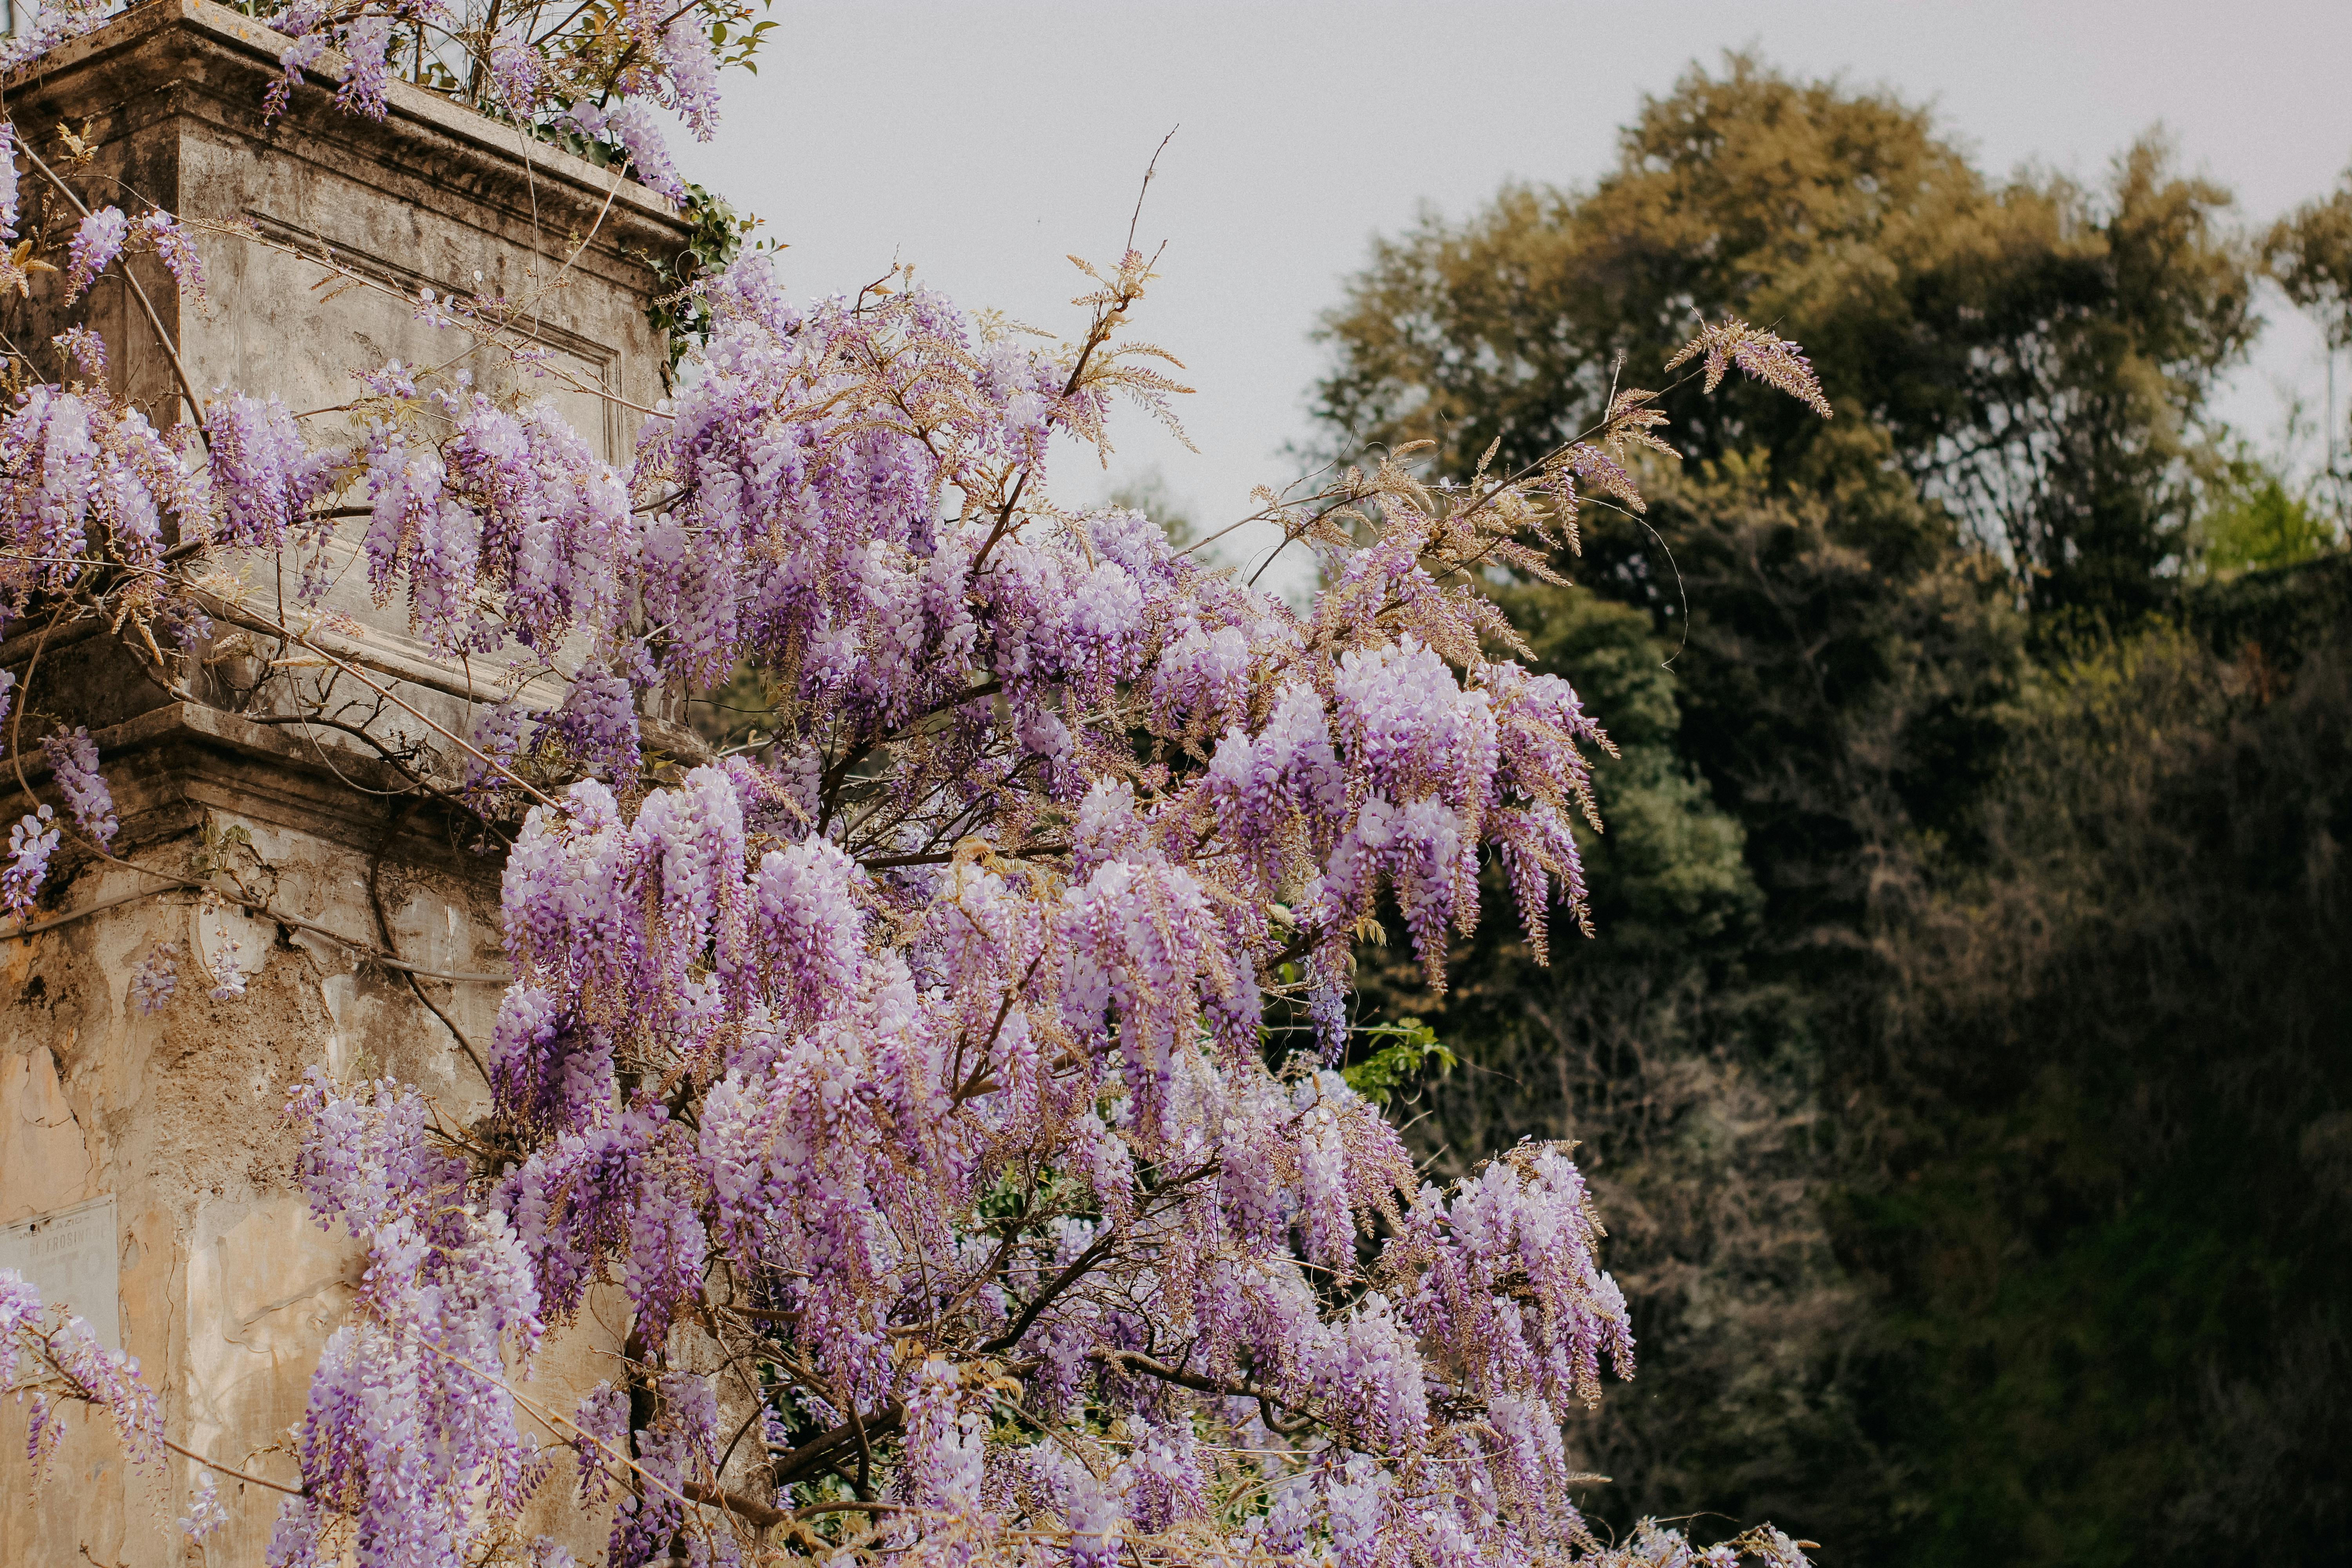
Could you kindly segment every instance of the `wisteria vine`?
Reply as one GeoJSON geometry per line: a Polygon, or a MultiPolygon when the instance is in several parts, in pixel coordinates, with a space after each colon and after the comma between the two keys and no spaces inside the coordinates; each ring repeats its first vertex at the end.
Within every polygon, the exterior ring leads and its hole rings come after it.
{"type": "MultiPolygon", "coordinates": [[[[1390,902],[1434,986],[1495,864],[1539,951],[1555,908],[1585,920],[1576,821],[1595,826],[1587,757],[1609,742],[1566,680],[1537,674],[1482,584],[1497,570],[1547,576],[1590,501],[1636,507],[1634,453],[1666,449],[1649,393],[1617,393],[1588,436],[1521,471],[1426,489],[1401,453],[1259,514],[1320,563],[1324,587],[1302,611],[1202,563],[1135,511],[1054,506],[1045,477],[1057,438],[1099,441],[1116,399],[1166,417],[1173,363],[1123,335],[1151,272],[1136,252],[1088,278],[1078,338],[1051,353],[992,331],[918,287],[795,302],[756,256],[704,286],[709,340],[623,469],[604,464],[551,408],[394,364],[366,377],[346,445],[320,441],[275,401],[226,393],[166,433],[85,377],[30,387],[0,423],[0,618],[26,626],[100,615],[179,692],[229,603],[202,566],[217,551],[286,552],[314,605],[339,518],[373,586],[436,647],[562,683],[560,703],[506,702],[416,772],[419,788],[509,834],[501,900],[511,977],[482,1064],[488,1113],[459,1128],[405,1085],[306,1078],[288,1104],[315,1215],[365,1249],[358,1298],[322,1352],[269,1562],[413,1565],[571,1559],[519,1533],[525,1505],[552,1488],[607,1511],[606,1562],[1303,1563],[1348,1567],[1801,1563],[1800,1545],[1766,1527],[1705,1552],[1664,1528],[1603,1543],[1578,1511],[1564,1426],[1634,1360],[1624,1300],[1599,1263],[1600,1218],[1566,1148],[1523,1144],[1448,1187],[1422,1180],[1390,1120],[1346,1080],[1353,943],[1390,902]],[[764,722],[742,745],[655,766],[639,718],[652,700],[737,681],[762,691],[764,722]],[[618,1371],[576,1405],[540,1398],[529,1367],[596,1299],[622,1305],[630,1330],[618,1371]]],[[[619,138],[656,186],[667,163],[636,141],[647,103],[712,114],[710,37],[626,10],[604,100],[576,94],[578,60],[489,37],[485,100],[619,138]]],[[[36,738],[58,795],[15,825],[0,900],[28,912],[58,851],[111,858],[115,809],[86,732],[22,738],[37,693],[13,691],[16,756],[36,738]]],[[[135,1374],[0,1274],[0,1377],[35,1355],[46,1393],[112,1409],[135,1458],[161,1456],[161,1426],[135,1374]]],[[[380,114],[385,40],[438,13],[301,2],[284,14],[290,84],[336,40],[349,108],[380,114]]],[[[198,288],[196,252],[167,216],[102,208],[81,224],[66,259],[75,292],[142,243],[198,288]]],[[[1710,384],[1731,365],[1827,408],[1795,346],[1733,321],[1694,342],[1710,384]]],[[[143,1006],[169,1004],[178,952],[154,949],[133,985],[143,1006]]],[[[184,1522],[206,1531],[224,1516],[207,1480],[184,1522]]],[[[427,298],[419,312],[466,331],[480,324],[427,298]]]]}

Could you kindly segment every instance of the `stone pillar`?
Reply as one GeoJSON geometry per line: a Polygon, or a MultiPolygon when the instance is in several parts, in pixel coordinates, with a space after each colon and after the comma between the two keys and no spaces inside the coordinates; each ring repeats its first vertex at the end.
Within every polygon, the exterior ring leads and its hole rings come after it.
{"type": "MultiPolygon", "coordinates": [[[[54,801],[34,739],[58,724],[89,726],[122,820],[114,852],[140,866],[239,890],[214,909],[132,869],[63,858],[26,931],[0,933],[0,1268],[31,1256],[90,1298],[73,1302],[142,1360],[174,1440],[257,1477],[293,1480],[289,1442],[320,1345],[350,1300],[353,1251],[313,1223],[291,1178],[293,1140],[278,1118],[289,1087],[314,1065],[351,1080],[386,1073],[425,1089],[452,1126],[480,1115],[488,1092],[465,1047],[485,1056],[505,969],[496,920],[498,860],[458,819],[398,798],[406,781],[366,748],[310,723],[232,616],[222,621],[191,703],[157,688],[98,623],[23,629],[0,648],[0,663],[28,685],[24,783],[54,801]],[[162,943],[182,952],[178,994],[151,1015],[131,998],[133,970],[162,943]],[[213,1000],[196,958],[244,973],[245,996],[213,1000]]],[[[248,226],[256,239],[205,237],[209,304],[181,300],[152,257],[133,263],[195,386],[277,395],[299,414],[349,402],[354,373],[393,359],[430,365],[453,359],[465,341],[415,318],[419,289],[531,300],[529,331],[555,364],[609,398],[544,383],[576,427],[621,462],[661,387],[665,346],[646,319],[655,257],[675,253],[688,235],[676,210],[644,189],[416,88],[396,83],[381,123],[335,110],[331,76],[311,76],[268,126],[261,108],[284,38],[206,0],[150,0],[1,85],[10,118],[56,167],[61,122],[97,148],[68,179],[86,190],[110,184],[184,215],[248,226]]],[[[0,1563],[198,1562],[166,1527],[183,1510],[193,1469],[177,1459],[164,1480],[126,1471],[106,1424],[75,1415],[54,1475],[36,1500],[24,1493],[22,1406],[0,1404],[0,1563]]],[[[498,690],[496,655],[462,668],[436,659],[352,573],[336,603],[354,625],[323,646],[457,732],[498,690]]],[[[73,311],[47,279],[6,326],[21,347],[83,318],[108,340],[110,382],[163,428],[184,415],[169,356],[122,283],[109,279],[73,311]]],[[[593,1306],[531,1385],[558,1408],[606,1373],[626,1317],[593,1306]]],[[[232,1523],[209,1544],[211,1563],[260,1562],[279,1495],[222,1479],[232,1523]]],[[[601,1541],[603,1526],[555,1499],[536,1528],[583,1549],[601,1541]]],[[[276,613],[274,564],[240,562],[256,620],[276,613]]],[[[478,379],[507,390],[516,372],[477,355],[478,379]]],[[[341,416],[305,422],[327,440],[341,416]]]]}

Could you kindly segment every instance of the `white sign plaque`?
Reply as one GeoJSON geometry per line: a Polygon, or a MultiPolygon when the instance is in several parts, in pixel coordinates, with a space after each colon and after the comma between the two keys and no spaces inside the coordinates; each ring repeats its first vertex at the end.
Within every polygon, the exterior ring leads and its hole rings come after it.
{"type": "Polygon", "coordinates": [[[100,1343],[110,1350],[121,1350],[118,1237],[114,1197],[110,1194],[72,1207],[0,1226],[0,1268],[18,1271],[39,1290],[44,1305],[63,1303],[88,1321],[100,1343]]]}

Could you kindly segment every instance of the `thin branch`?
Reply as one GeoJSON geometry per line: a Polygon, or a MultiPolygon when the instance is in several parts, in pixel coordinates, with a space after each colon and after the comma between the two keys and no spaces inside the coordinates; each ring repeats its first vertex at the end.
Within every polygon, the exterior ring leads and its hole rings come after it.
{"type": "Polygon", "coordinates": [[[903,1406],[893,1401],[878,1411],[872,1421],[845,1422],[797,1446],[780,1458],[774,1468],[774,1479],[780,1490],[825,1462],[834,1453],[855,1443],[862,1444],[897,1431],[904,1417],[903,1406]]]}
{"type": "Polygon", "coordinates": [[[291,1487],[218,1463],[166,1437],[159,1437],[164,1447],[209,1469],[244,1482],[257,1485],[295,1497],[307,1497],[309,1493],[306,1487],[291,1487]]]}
{"type": "Polygon", "coordinates": [[[1155,174],[1158,158],[1181,128],[1181,121],[1164,136],[1149,163],[1139,188],[1124,248],[1129,252],[1133,251],[1140,213],[1150,184],[1155,174]]]}
{"type": "MultiPolygon", "coordinates": [[[[121,271],[172,364],[177,381],[197,429],[209,440],[209,432],[204,417],[204,405],[177,348],[161,321],[160,315],[125,260],[121,271]]],[[[79,195],[40,158],[28,138],[17,138],[17,147],[36,169],[87,218],[92,215],[79,195]]]]}

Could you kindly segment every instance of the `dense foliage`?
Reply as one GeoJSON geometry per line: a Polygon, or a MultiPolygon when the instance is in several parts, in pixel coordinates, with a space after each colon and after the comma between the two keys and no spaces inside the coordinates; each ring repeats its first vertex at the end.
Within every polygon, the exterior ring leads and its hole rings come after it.
{"type": "Polygon", "coordinates": [[[1506,460],[1540,450],[1599,407],[1614,374],[1651,383],[1697,319],[1736,308],[1802,336],[1845,419],[1823,426],[1744,394],[1702,404],[1694,386],[1665,395],[1688,455],[1766,460],[1777,483],[1826,492],[1898,477],[2000,551],[2034,604],[2115,616],[2146,610],[2158,568],[2182,550],[2190,499],[2178,471],[2215,371],[2236,358],[2252,331],[2248,247],[2217,226],[2226,192],[2170,172],[2160,143],[2135,146],[2095,193],[2058,179],[1988,180],[1915,109],[1881,96],[1787,81],[1736,57],[1721,79],[1695,74],[1625,132],[1619,168],[1586,194],[1515,186],[1458,229],[1433,219],[1377,249],[1327,331],[1340,353],[1320,397],[1325,417],[1357,441],[1433,438],[1458,468],[1499,437],[1506,460]]]}
{"type": "MultiPolygon", "coordinates": [[[[1588,757],[1611,744],[1567,679],[1529,669],[1482,582],[1497,566],[1539,575],[1592,494],[1639,505],[1627,464],[1665,446],[1652,394],[1621,386],[1586,432],[1440,489],[1386,461],[1267,510],[1330,579],[1304,613],[1200,566],[1137,511],[1056,508],[1044,481],[1056,439],[1098,440],[1116,398],[1163,417],[1175,385],[1125,333],[1150,273],[1133,249],[1080,297],[1086,329],[1057,354],[1021,345],[912,287],[798,303],[755,257],[698,286],[703,342],[620,471],[541,403],[502,403],[461,376],[391,363],[362,378],[346,444],[307,430],[277,401],[223,393],[166,434],[108,391],[89,331],[61,341],[79,374],[28,388],[0,425],[0,595],[36,647],[11,724],[38,711],[38,645],[68,621],[102,616],[158,686],[187,702],[226,588],[210,568],[235,551],[280,558],[295,612],[268,632],[289,657],[403,700],[338,653],[317,615],[340,512],[379,603],[404,602],[422,638],[561,700],[512,700],[425,750],[346,721],[425,796],[509,836],[501,906],[513,975],[485,1058],[486,1111],[458,1126],[406,1084],[307,1078],[288,1104],[314,1213],[364,1252],[355,1301],[320,1355],[269,1561],[395,1566],[570,1559],[518,1521],[548,1488],[611,1508],[606,1561],[1290,1562],[1390,1565],[1802,1563],[1801,1545],[1766,1525],[1704,1550],[1653,1523],[1606,1541],[1584,1524],[1562,1428],[1633,1361],[1624,1298],[1599,1264],[1600,1217],[1566,1147],[1522,1141],[1446,1184],[1423,1179],[1381,1106],[1396,1083],[1346,1059],[1356,940],[1393,908],[1427,985],[1444,984],[1448,941],[1478,930],[1489,868],[1539,961],[1555,908],[1589,919],[1575,818],[1595,823],[1588,757]],[[648,756],[640,713],[653,697],[750,681],[766,704],[757,736],[699,766],[648,756]],[[552,1404],[522,1375],[595,1293],[626,1311],[619,1369],[576,1404],[552,1404]]],[[[617,130],[656,186],[664,165],[631,132],[649,101],[705,106],[707,50],[643,19],[611,59],[536,36],[505,48],[496,14],[433,36],[481,57],[492,105],[617,130]]],[[[105,1407],[135,1462],[223,1464],[166,1436],[132,1364],[0,1274],[0,1377],[30,1379],[37,1471],[67,1401],[105,1407]]],[[[88,735],[47,743],[65,816],[44,805],[17,823],[4,892],[26,912],[58,849],[111,861],[112,804],[88,735]]],[[[171,216],[109,205],[26,152],[43,189],[86,213],[62,254],[75,294],[144,244],[201,287],[171,216]]],[[[289,84],[336,37],[349,106],[382,113],[388,32],[441,16],[306,5],[287,12],[289,84]]],[[[1723,319],[1681,351],[1710,387],[1737,370],[1827,412],[1802,353],[1779,336],[1723,319]]],[[[415,312],[480,348],[529,353],[501,325],[514,304],[422,292],[415,312]]],[[[152,1002],[205,962],[159,949],[133,987],[152,1002]]],[[[1368,1033],[1382,1061],[1433,1052],[1402,1026],[1368,1033]]],[[[189,1494],[192,1533],[222,1516],[208,1479],[189,1494]]],[[[290,679],[240,699],[307,711],[290,679]]]]}
{"type": "Polygon", "coordinates": [[[1666,401],[1700,463],[1655,479],[1643,516],[1591,518],[1576,585],[1506,595],[1538,656],[1611,714],[1624,758],[1595,764],[1608,832],[1587,847],[1598,937],[1538,971],[1494,927],[1456,947],[1457,985],[1435,997],[1393,964],[1370,987],[1384,1011],[1426,1018],[1465,1065],[1429,1092],[1416,1136],[1445,1161],[1515,1134],[1574,1138],[1617,1228],[1612,1259],[1651,1356],[1643,1383],[1572,1433],[1580,1460],[1617,1479],[1592,1504],[1610,1517],[1764,1509],[1862,1563],[2331,1561],[2352,1514],[2338,1467],[2347,1390],[2342,1173],[2346,807],[2342,538],[2331,490],[2293,484],[2206,417],[2215,380],[2249,342],[2261,254],[2297,303],[2341,315],[2344,195],[2311,205],[2258,246],[2229,230],[2222,191],[2171,174],[2159,145],[2133,148],[2097,192],[2037,175],[1987,179],[1922,111],[1881,94],[1790,80],[1738,58],[1644,106],[1616,169],[1587,192],[1510,187],[1484,214],[1382,242],[1327,327],[1337,363],[1320,395],[1335,444],[1431,437],[1458,473],[1491,441],[1523,450],[1587,415],[1613,374],[1650,374],[1695,309],[1770,321],[1813,349],[1838,419],[1803,423],[1738,391],[1703,410],[1666,401]]]}

